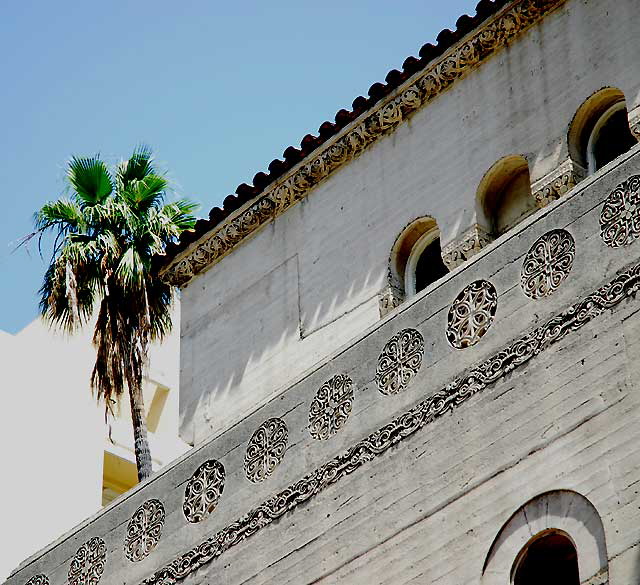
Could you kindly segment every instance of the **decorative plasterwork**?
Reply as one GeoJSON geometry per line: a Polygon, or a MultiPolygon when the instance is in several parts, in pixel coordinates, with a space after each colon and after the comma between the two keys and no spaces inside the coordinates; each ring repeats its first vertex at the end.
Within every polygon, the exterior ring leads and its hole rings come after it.
{"type": "Polygon", "coordinates": [[[35,575],[28,580],[25,585],[49,585],[49,580],[47,576],[42,574],[37,574],[39,575],[35,575]]]}
{"type": "Polygon", "coordinates": [[[124,544],[124,551],[126,558],[133,562],[140,561],[149,555],[158,543],[160,539],[165,520],[165,512],[163,504],[158,499],[150,499],[142,504],[134,513],[128,524],[124,544]]]}
{"type": "Polygon", "coordinates": [[[97,585],[101,578],[104,571],[106,560],[106,544],[100,537],[93,537],[78,549],[71,561],[68,573],[68,585],[97,585]]]}
{"type": "Polygon", "coordinates": [[[475,224],[466,232],[460,237],[446,245],[442,251],[442,258],[445,264],[451,271],[469,259],[494,240],[494,237],[478,224],[475,224]]]}
{"type": "Polygon", "coordinates": [[[525,295],[533,299],[543,298],[553,293],[559,287],[569,274],[573,265],[576,249],[574,240],[570,233],[562,229],[556,229],[548,232],[541,237],[533,244],[525,257],[521,272],[521,287],[525,295]]]}
{"type": "Polygon", "coordinates": [[[183,505],[183,512],[187,520],[192,523],[196,523],[203,520],[214,511],[217,505],[224,488],[225,480],[225,470],[223,465],[216,460],[207,460],[198,467],[187,483],[185,490],[183,505]]]}
{"type": "Polygon", "coordinates": [[[487,331],[493,322],[497,308],[498,294],[493,284],[485,280],[477,280],[466,286],[457,296],[449,309],[446,335],[451,346],[457,349],[463,349],[476,344],[487,331]]]}
{"type": "Polygon", "coordinates": [[[319,388],[311,404],[309,414],[309,432],[312,438],[319,440],[327,439],[336,433],[343,427],[352,411],[354,395],[352,378],[345,374],[336,374],[319,388]]]}
{"type": "Polygon", "coordinates": [[[602,208],[600,219],[601,237],[605,244],[614,248],[628,245],[640,236],[640,175],[634,175],[621,183],[609,194],[602,208]]]}
{"type": "Polygon", "coordinates": [[[288,430],[284,421],[278,418],[271,418],[264,422],[254,433],[249,441],[245,455],[244,466],[247,479],[253,483],[258,483],[264,480],[272,474],[283,459],[286,450],[288,439],[288,430]]]}
{"type": "Polygon", "coordinates": [[[570,159],[568,159],[550,173],[533,183],[532,188],[532,193],[538,207],[542,208],[563,196],[582,180],[586,177],[588,171],[570,159]]]}
{"type": "Polygon", "coordinates": [[[636,107],[636,108],[628,113],[629,123],[630,129],[633,136],[640,142],[640,107],[636,107]]]}
{"type": "Polygon", "coordinates": [[[463,374],[441,389],[381,427],[299,480],[273,496],[215,534],[178,557],[143,581],[141,585],[172,585],[237,545],[334,484],[444,415],[461,406],[475,394],[485,390],[508,373],[520,368],[567,336],[570,332],[578,330],[603,313],[613,308],[626,298],[637,293],[640,288],[640,262],[624,271],[591,294],[517,339],[489,358],[463,374]]]}
{"type": "Polygon", "coordinates": [[[356,157],[376,141],[396,129],[402,122],[453,85],[488,58],[536,23],[549,12],[563,4],[565,0],[516,0],[498,14],[481,25],[472,33],[423,70],[417,73],[402,86],[352,123],[333,139],[324,144],[282,178],[273,184],[256,200],[248,204],[189,247],[160,272],[166,282],[179,286],[186,284],[191,278],[222,258],[244,239],[266,223],[273,220],[293,205],[306,197],[310,190],[342,166],[356,157]]]}
{"type": "Polygon", "coordinates": [[[397,394],[405,390],[418,372],[422,364],[424,353],[424,339],[419,331],[409,328],[401,331],[393,336],[385,345],[379,357],[375,377],[376,385],[381,393],[387,395],[397,394]]]}

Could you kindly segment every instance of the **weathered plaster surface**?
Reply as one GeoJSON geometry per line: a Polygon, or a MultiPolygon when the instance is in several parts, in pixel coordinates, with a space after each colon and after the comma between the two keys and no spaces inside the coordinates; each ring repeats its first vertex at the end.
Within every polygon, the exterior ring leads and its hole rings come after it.
{"type": "MultiPolygon", "coordinates": [[[[586,98],[604,86],[616,86],[624,92],[631,112],[640,102],[640,42],[637,5],[633,0],[586,1],[570,0],[418,111],[390,135],[379,140],[316,187],[306,198],[256,233],[215,266],[193,279],[183,291],[181,407],[183,438],[197,443],[227,428],[283,390],[307,370],[380,319],[379,299],[387,286],[388,258],[396,238],[413,219],[423,216],[435,217],[441,232],[443,246],[467,233],[477,222],[475,195],[483,176],[496,161],[508,155],[521,154],[527,159],[536,193],[555,180],[554,171],[568,159],[567,134],[572,117],[586,98]]],[[[543,197],[546,203],[555,197],[554,188],[543,197]]],[[[560,185],[558,195],[568,192],[560,185]]]]}
{"type": "Polygon", "coordinates": [[[554,490],[571,490],[588,499],[602,520],[607,544],[609,584],[622,585],[636,581],[640,565],[637,487],[640,399],[636,389],[640,363],[636,358],[640,341],[640,240],[613,249],[599,235],[602,204],[617,185],[640,172],[640,146],[530,218],[427,291],[412,299],[239,423],[198,448],[23,565],[8,582],[23,585],[32,575],[45,574],[51,585],[64,585],[75,550],[94,536],[105,540],[106,560],[100,583],[208,583],[480,583],[487,554],[506,521],[532,497],[554,490]],[[574,237],[577,252],[568,276],[552,295],[533,301],[519,287],[522,261],[538,237],[561,228],[574,237]],[[462,351],[451,348],[444,335],[450,303],[465,286],[481,278],[490,281],[499,293],[495,321],[478,343],[462,351]],[[424,340],[424,360],[402,393],[383,395],[375,378],[379,354],[389,339],[405,328],[417,329],[424,340]],[[313,440],[308,431],[309,407],[319,387],[339,372],[353,380],[353,408],[345,425],[327,440],[313,440]],[[255,484],[245,478],[244,462],[247,443],[262,421],[279,417],[288,427],[288,446],[281,463],[265,481],[255,484]],[[212,457],[224,465],[227,480],[216,509],[200,523],[189,523],[182,512],[186,481],[202,462],[212,457]],[[158,544],[142,561],[130,562],[123,551],[128,522],[136,509],[151,498],[161,502],[167,515],[158,544]],[[530,355],[516,348],[534,335],[538,349],[530,355]],[[462,392],[445,408],[438,397],[457,388],[462,392]],[[418,412],[435,414],[418,423],[418,412]]]}

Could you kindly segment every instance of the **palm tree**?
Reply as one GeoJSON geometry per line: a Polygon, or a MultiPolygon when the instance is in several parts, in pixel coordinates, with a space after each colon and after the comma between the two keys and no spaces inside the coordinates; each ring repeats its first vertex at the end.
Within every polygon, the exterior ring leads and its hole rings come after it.
{"type": "Polygon", "coordinates": [[[194,228],[196,204],[187,200],[164,203],[169,181],[154,168],[150,149],[139,146],[128,160],[121,162],[111,173],[100,157],[72,158],[68,165],[67,176],[70,189],[69,195],[44,205],[35,215],[35,232],[41,244],[44,233],[54,233],[53,254],[40,291],[40,313],[51,325],[71,333],[76,331],[97,314],[93,337],[96,359],[90,380],[92,391],[105,405],[105,417],[113,413],[113,408],[125,391],[129,394],[139,481],[151,476],[152,468],[142,394],[142,380],[150,341],[161,340],[171,329],[170,310],[174,295],[173,287],[161,281],[151,269],[152,256],[163,253],[167,243],[175,240],[182,231],[194,228]]]}

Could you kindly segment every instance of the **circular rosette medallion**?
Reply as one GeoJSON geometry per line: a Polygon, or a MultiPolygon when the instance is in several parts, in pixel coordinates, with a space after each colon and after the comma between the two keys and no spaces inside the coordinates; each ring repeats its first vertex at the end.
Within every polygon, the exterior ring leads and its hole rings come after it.
{"type": "Polygon", "coordinates": [[[99,582],[104,571],[106,560],[106,544],[100,537],[93,537],[79,548],[72,559],[68,573],[68,585],[95,585],[99,582]]]}
{"type": "Polygon", "coordinates": [[[285,423],[281,419],[271,418],[266,421],[255,431],[250,440],[245,454],[244,465],[246,477],[253,483],[259,483],[271,475],[282,460],[286,450],[288,438],[288,431],[285,423]]]}
{"type": "Polygon", "coordinates": [[[568,276],[572,268],[575,256],[575,242],[570,233],[562,229],[557,229],[548,232],[537,240],[530,249],[524,260],[521,272],[521,287],[525,295],[533,299],[538,299],[552,294],[568,276]]]}
{"type": "Polygon", "coordinates": [[[493,322],[497,307],[497,293],[494,285],[485,280],[478,280],[470,284],[461,291],[452,304],[448,313],[447,338],[453,348],[462,349],[475,345],[487,331],[493,322]]]}
{"type": "Polygon", "coordinates": [[[309,415],[309,432],[312,438],[319,440],[324,440],[335,434],[346,422],[352,410],[354,396],[353,383],[350,377],[344,374],[337,374],[323,384],[318,390],[311,404],[309,415]]]}
{"type": "Polygon", "coordinates": [[[225,471],[223,465],[219,462],[215,460],[208,460],[201,464],[188,481],[185,490],[183,506],[183,511],[185,516],[188,521],[194,523],[202,521],[215,510],[224,488],[225,480],[225,471]]]}
{"type": "Polygon", "coordinates": [[[614,248],[628,245],[640,236],[640,175],[634,175],[618,185],[609,195],[602,208],[600,218],[601,237],[605,244],[614,248]]]}
{"type": "Polygon", "coordinates": [[[379,357],[376,372],[375,381],[380,392],[386,395],[392,395],[404,391],[421,367],[424,353],[424,339],[420,332],[414,329],[404,329],[390,338],[384,347],[379,357]]]}
{"type": "Polygon", "coordinates": [[[158,499],[152,499],[143,503],[135,512],[129,522],[124,544],[124,548],[125,556],[131,561],[136,562],[141,560],[148,556],[158,543],[160,539],[165,519],[165,512],[163,504],[158,499]]]}

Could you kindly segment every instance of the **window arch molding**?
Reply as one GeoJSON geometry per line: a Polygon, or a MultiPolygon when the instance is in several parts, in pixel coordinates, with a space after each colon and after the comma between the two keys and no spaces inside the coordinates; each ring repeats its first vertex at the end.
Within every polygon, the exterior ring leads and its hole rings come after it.
{"type": "Polygon", "coordinates": [[[581,583],[598,576],[597,583],[608,583],[608,560],[603,522],[596,509],[589,500],[577,492],[568,490],[557,490],[538,495],[519,508],[504,524],[492,543],[485,560],[480,585],[505,585],[513,583],[514,571],[528,546],[542,536],[555,532],[566,536],[574,545],[577,553],[578,567],[581,583]]]}
{"type": "Polygon", "coordinates": [[[588,174],[594,173],[602,164],[598,166],[594,152],[595,147],[603,129],[612,119],[615,115],[622,116],[621,112],[624,112],[625,127],[621,130],[625,132],[621,137],[625,145],[620,154],[635,144],[636,140],[629,126],[624,92],[617,88],[608,86],[597,91],[585,100],[579,107],[570,124],[567,139],[569,154],[574,164],[588,174]]]}
{"type": "MultiPolygon", "coordinates": [[[[426,250],[440,238],[440,232],[436,220],[430,216],[422,216],[411,221],[402,231],[395,241],[389,258],[388,269],[388,286],[394,299],[395,307],[406,298],[419,292],[416,280],[416,273],[418,269],[420,260],[426,250]]],[[[438,261],[442,264],[441,268],[447,271],[441,256],[441,251],[438,245],[438,261]]],[[[437,280],[441,276],[437,276],[433,281],[437,280]]]]}

